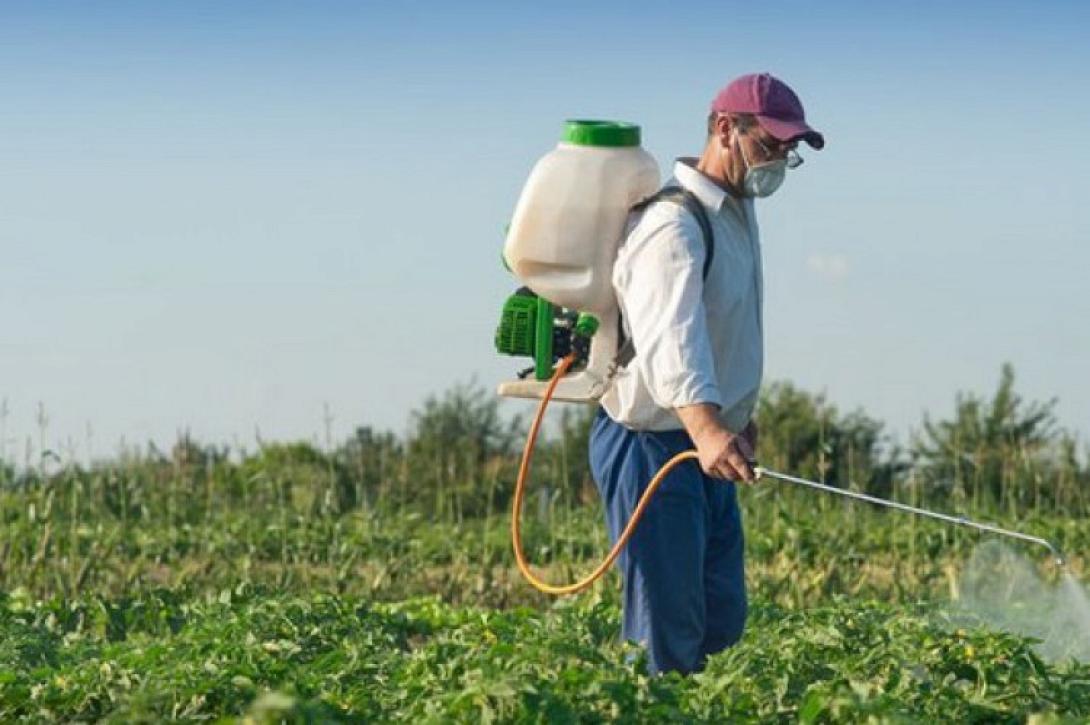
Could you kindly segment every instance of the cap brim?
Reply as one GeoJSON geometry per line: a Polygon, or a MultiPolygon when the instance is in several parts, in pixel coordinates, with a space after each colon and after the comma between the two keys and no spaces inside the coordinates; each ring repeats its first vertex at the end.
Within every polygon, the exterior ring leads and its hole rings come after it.
{"type": "Polygon", "coordinates": [[[824,138],[822,134],[816,131],[803,122],[799,121],[788,121],[758,114],[756,117],[761,127],[776,139],[786,142],[800,139],[806,141],[813,149],[821,149],[824,145],[824,138]]]}

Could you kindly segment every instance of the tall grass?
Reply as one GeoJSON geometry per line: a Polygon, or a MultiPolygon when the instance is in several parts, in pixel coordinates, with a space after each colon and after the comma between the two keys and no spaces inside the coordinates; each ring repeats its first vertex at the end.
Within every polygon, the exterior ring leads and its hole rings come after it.
{"type": "MultiPolygon", "coordinates": [[[[435,470],[442,484],[429,489],[408,449],[384,451],[378,479],[362,480],[359,462],[342,466],[335,452],[267,444],[251,455],[194,453],[192,443],[182,440],[169,458],[132,451],[116,460],[85,468],[70,462],[51,474],[41,467],[23,472],[0,491],[0,588],[25,588],[38,597],[94,592],[113,595],[148,586],[223,588],[244,581],[300,590],[315,587],[388,599],[435,591],[452,602],[479,602],[499,606],[546,601],[523,585],[514,569],[508,539],[508,507],[517,459],[512,455],[435,470]],[[351,488],[355,505],[338,506],[338,491],[351,488]],[[418,486],[432,492],[424,498],[410,494],[418,486]]],[[[745,518],[751,585],[782,605],[803,606],[840,593],[896,601],[948,595],[958,566],[979,538],[975,533],[779,484],[740,489],[745,518]]],[[[525,548],[533,562],[555,580],[570,579],[604,554],[608,545],[596,497],[573,484],[567,449],[545,446],[534,465],[531,504],[525,507],[525,548]]],[[[1090,535],[1090,527],[1069,509],[1060,515],[1044,497],[1031,492],[967,512],[1055,539],[1081,568],[1090,535]]],[[[892,496],[916,505],[930,505],[924,471],[915,471],[893,487],[892,496]]],[[[934,487],[935,506],[957,504],[959,500],[934,487]]],[[[1032,473],[1025,459],[1014,458],[1010,471],[1032,473]]],[[[612,577],[602,591],[611,592],[618,582],[612,577]]]]}
{"type": "MultiPolygon", "coordinates": [[[[360,427],[347,441],[335,442],[327,406],[323,444],[258,442],[256,450],[199,444],[183,433],[169,452],[127,447],[110,459],[85,466],[46,448],[48,415],[39,407],[37,449],[28,441],[23,466],[15,467],[7,446],[7,402],[0,404],[0,515],[0,588],[24,588],[41,597],[82,592],[123,593],[136,586],[224,587],[238,581],[261,582],[288,589],[318,586],[384,598],[434,591],[453,601],[480,601],[498,605],[544,601],[520,582],[511,557],[506,529],[524,422],[499,420],[492,397],[462,386],[413,414],[414,430],[406,439],[360,427]]],[[[1055,429],[1042,406],[1020,406],[1006,375],[991,405],[960,398],[954,418],[932,424],[906,454],[882,438],[880,424],[857,412],[844,416],[822,400],[785,385],[773,385],[762,401],[760,460],[775,468],[920,506],[987,519],[1053,539],[1080,565],[1090,533],[1090,472],[1080,459],[1074,438],[1055,429]]],[[[958,564],[980,537],[974,533],[779,483],[741,489],[752,583],[781,603],[800,606],[837,593],[901,600],[952,593],[958,564]]],[[[567,580],[604,554],[608,545],[597,495],[586,464],[587,435],[594,410],[568,407],[555,433],[538,446],[525,514],[526,553],[554,580],[567,580]]]]}

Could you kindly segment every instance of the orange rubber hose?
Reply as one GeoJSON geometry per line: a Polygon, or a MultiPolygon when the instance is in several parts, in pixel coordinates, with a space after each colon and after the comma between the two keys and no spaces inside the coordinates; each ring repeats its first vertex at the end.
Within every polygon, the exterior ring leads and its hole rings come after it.
{"type": "Polygon", "coordinates": [[[619,555],[633,533],[651,498],[666,476],[675,466],[689,459],[698,460],[698,453],[694,450],[685,451],[674,456],[665,463],[652,479],[639,501],[629,521],[618,539],[606,557],[595,569],[582,579],[568,585],[552,585],[537,578],[530,569],[522,548],[520,518],[526,483],[534,446],[545,410],[559,381],[574,362],[574,355],[569,355],[561,360],[543,396],[529,431],[515,487],[511,525],[512,545],[519,570],[531,585],[545,593],[555,595],[575,594],[589,587],[606,572],[619,555]]]}

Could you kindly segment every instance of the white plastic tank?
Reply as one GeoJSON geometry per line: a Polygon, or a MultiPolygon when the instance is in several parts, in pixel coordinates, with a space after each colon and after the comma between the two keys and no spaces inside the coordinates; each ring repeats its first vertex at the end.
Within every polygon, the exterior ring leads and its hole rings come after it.
{"type": "Polygon", "coordinates": [[[659,189],[660,177],[657,162],[640,146],[640,127],[632,124],[593,120],[568,120],[562,141],[535,165],[523,189],[505,241],[504,258],[512,272],[538,295],[562,307],[607,316],[616,306],[611,282],[612,270],[630,207],[659,189]]]}

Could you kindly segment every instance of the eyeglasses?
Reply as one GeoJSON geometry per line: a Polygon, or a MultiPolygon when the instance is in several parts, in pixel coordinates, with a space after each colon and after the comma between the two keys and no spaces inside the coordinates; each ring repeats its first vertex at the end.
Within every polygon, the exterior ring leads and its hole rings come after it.
{"type": "MultiPolygon", "coordinates": [[[[786,165],[787,169],[795,169],[802,165],[803,159],[794,148],[788,148],[785,155],[786,165]]],[[[751,138],[759,145],[765,154],[766,158],[770,159],[774,158],[773,153],[761,140],[750,133],[751,138]]]]}

